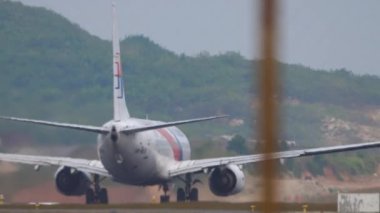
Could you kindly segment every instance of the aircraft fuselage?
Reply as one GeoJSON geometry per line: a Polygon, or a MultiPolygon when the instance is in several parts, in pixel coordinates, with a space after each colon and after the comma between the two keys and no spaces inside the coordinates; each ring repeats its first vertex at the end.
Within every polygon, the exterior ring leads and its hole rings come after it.
{"type": "Polygon", "coordinates": [[[121,133],[118,130],[128,127],[135,127],[147,125],[158,124],[162,122],[156,121],[131,118],[125,121],[110,121],[104,124],[103,127],[111,130],[111,134],[104,135],[102,134],[98,135],[98,155],[106,170],[113,176],[114,180],[123,183],[134,185],[153,185],[162,183],[168,180],[168,171],[169,165],[175,163],[175,161],[189,160],[191,152],[189,142],[184,133],[176,127],[172,127],[146,131],[128,135],[121,133]]]}

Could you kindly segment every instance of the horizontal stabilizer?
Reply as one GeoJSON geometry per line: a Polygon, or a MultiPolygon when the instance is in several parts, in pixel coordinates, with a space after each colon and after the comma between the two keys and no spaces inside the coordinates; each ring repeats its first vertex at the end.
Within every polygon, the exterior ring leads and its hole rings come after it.
{"type": "Polygon", "coordinates": [[[140,127],[123,129],[123,130],[119,131],[125,134],[131,134],[139,132],[157,129],[174,126],[191,123],[206,121],[216,119],[227,117],[227,115],[222,115],[224,116],[216,116],[201,118],[192,119],[179,121],[170,122],[152,125],[140,127]]]}
{"type": "Polygon", "coordinates": [[[36,120],[22,118],[10,117],[6,117],[0,116],[0,119],[10,120],[28,123],[30,123],[42,125],[51,126],[78,130],[92,132],[103,134],[110,132],[105,129],[101,127],[92,126],[84,125],[72,124],[66,123],[52,122],[48,121],[36,120]]]}

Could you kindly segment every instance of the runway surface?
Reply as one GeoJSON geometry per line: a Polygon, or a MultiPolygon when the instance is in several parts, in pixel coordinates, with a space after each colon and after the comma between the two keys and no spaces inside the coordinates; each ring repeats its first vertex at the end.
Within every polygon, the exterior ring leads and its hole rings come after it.
{"type": "MultiPolygon", "coordinates": [[[[198,202],[196,203],[179,203],[157,204],[122,204],[100,205],[65,204],[56,204],[50,205],[36,203],[34,204],[6,204],[0,205],[0,212],[23,212],[62,212],[66,213],[77,212],[92,212],[101,213],[105,212],[110,213],[122,213],[126,212],[133,213],[148,213],[153,212],[162,213],[166,212],[195,213],[204,213],[208,212],[212,213],[217,212],[236,212],[240,213],[247,212],[258,212],[262,209],[263,203],[232,203],[210,202],[198,202]]],[[[276,203],[281,211],[282,212],[303,212],[304,208],[306,204],[302,203],[276,203]]],[[[337,208],[336,204],[307,204],[307,212],[314,212],[312,211],[336,212],[337,208]]]]}

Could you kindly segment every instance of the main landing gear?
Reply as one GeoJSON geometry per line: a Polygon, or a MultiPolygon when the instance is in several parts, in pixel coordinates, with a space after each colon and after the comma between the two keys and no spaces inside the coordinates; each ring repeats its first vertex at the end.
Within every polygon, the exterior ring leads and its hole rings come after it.
{"type": "Polygon", "coordinates": [[[108,196],[107,189],[105,188],[101,188],[99,182],[100,182],[99,177],[100,176],[95,174],[93,177],[93,183],[94,187],[92,188],[88,188],[86,192],[86,204],[108,204],[108,196]]]}
{"type": "MultiPolygon", "coordinates": [[[[198,189],[192,186],[201,181],[197,180],[192,180],[191,174],[186,174],[185,179],[180,178],[185,184],[185,188],[178,188],[177,191],[177,202],[184,202],[188,201],[193,202],[198,201],[198,189]]],[[[161,186],[163,187],[164,195],[160,196],[160,202],[162,203],[166,203],[170,201],[170,197],[168,194],[169,188],[167,183],[165,183],[161,186]]]]}
{"type": "Polygon", "coordinates": [[[194,202],[198,201],[198,189],[192,186],[201,181],[197,180],[192,180],[191,174],[186,174],[185,177],[185,179],[181,179],[185,184],[185,188],[178,188],[177,191],[177,202],[185,202],[187,201],[194,202]]]}

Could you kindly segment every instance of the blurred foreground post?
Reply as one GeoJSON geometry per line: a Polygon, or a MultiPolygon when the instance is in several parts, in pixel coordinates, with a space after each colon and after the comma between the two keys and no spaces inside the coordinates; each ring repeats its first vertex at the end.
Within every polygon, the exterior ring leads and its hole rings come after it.
{"type": "Polygon", "coordinates": [[[307,213],[307,211],[308,205],[304,204],[302,207],[303,209],[303,213],[307,213]]]}
{"type": "MultiPolygon", "coordinates": [[[[277,150],[276,147],[279,120],[278,115],[277,99],[279,94],[278,87],[278,79],[275,56],[276,56],[276,37],[277,33],[276,28],[276,24],[277,0],[261,0],[261,33],[262,57],[259,74],[260,96],[260,107],[258,116],[260,117],[259,139],[262,139],[264,143],[263,150],[267,159],[269,154],[277,150]]],[[[261,165],[264,187],[262,197],[264,200],[264,212],[278,212],[278,208],[275,206],[274,201],[276,193],[276,188],[274,179],[276,175],[276,166],[275,161],[269,160],[271,161],[264,161],[261,165]]]]}

